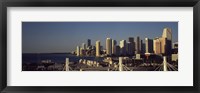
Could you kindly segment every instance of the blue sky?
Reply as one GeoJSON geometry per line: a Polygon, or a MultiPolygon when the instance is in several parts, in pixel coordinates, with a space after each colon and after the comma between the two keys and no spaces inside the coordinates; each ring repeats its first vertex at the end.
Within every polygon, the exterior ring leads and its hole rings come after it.
{"type": "Polygon", "coordinates": [[[102,44],[105,49],[105,41],[107,37],[117,40],[118,45],[120,40],[127,40],[129,36],[130,37],[134,37],[134,39],[138,36],[143,40],[147,37],[151,39],[162,36],[163,29],[164,27],[168,27],[172,29],[172,42],[177,42],[178,40],[178,22],[22,22],[22,52],[25,53],[45,53],[66,52],[70,52],[76,49],[76,46],[81,46],[83,42],[84,43],[87,43],[87,39],[91,39],[92,43],[92,45],[95,45],[95,41],[100,40],[101,42],[101,46],[102,44]]]}

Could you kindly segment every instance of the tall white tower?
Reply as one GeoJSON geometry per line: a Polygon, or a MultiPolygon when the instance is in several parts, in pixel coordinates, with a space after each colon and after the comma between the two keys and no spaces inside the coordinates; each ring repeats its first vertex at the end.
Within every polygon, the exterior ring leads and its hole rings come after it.
{"type": "Polygon", "coordinates": [[[107,55],[111,55],[112,53],[112,39],[111,38],[107,38],[106,41],[106,53],[107,55]]]}
{"type": "Polygon", "coordinates": [[[96,41],[96,56],[100,56],[100,41],[96,41]]]}

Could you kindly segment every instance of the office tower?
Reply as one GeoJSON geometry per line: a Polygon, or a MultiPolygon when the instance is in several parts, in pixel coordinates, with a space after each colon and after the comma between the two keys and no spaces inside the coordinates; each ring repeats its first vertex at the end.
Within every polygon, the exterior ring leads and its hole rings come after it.
{"type": "Polygon", "coordinates": [[[86,48],[86,44],[84,43],[82,43],[82,49],[85,50],[86,48]]]}
{"type": "Polygon", "coordinates": [[[166,53],[166,49],[167,47],[166,46],[167,42],[167,38],[162,37],[160,38],[159,38],[161,42],[161,53],[164,54],[166,53]]]}
{"type": "Polygon", "coordinates": [[[146,46],[145,50],[146,48],[146,53],[153,53],[153,40],[148,38],[145,38],[145,48],[146,46]]]}
{"type": "Polygon", "coordinates": [[[79,55],[80,57],[80,47],[78,45],[76,50],[77,52],[76,51],[78,57],[79,55]]]}
{"type": "Polygon", "coordinates": [[[96,55],[97,57],[100,56],[100,47],[101,49],[100,45],[100,41],[96,41],[96,55]]]}
{"type": "Polygon", "coordinates": [[[165,55],[171,55],[172,43],[172,32],[170,28],[165,28],[163,29],[162,40],[162,53],[165,55]]]}
{"type": "Polygon", "coordinates": [[[127,42],[127,45],[126,50],[128,55],[132,55],[133,53],[133,43],[129,42],[127,42]]]}
{"type": "Polygon", "coordinates": [[[87,41],[87,47],[90,47],[91,45],[91,40],[89,38],[87,41]]]}
{"type": "Polygon", "coordinates": [[[116,40],[112,40],[112,54],[115,54],[116,52],[116,51],[115,47],[117,43],[116,40]]]}
{"type": "Polygon", "coordinates": [[[145,42],[144,44],[142,39],[141,42],[141,54],[144,54],[145,52],[145,42]]]}
{"type": "Polygon", "coordinates": [[[112,39],[111,38],[107,38],[106,41],[106,53],[107,55],[111,55],[112,53],[112,39]]]}
{"type": "Polygon", "coordinates": [[[139,36],[138,36],[136,40],[136,54],[140,54],[141,50],[141,42],[139,36]]]}
{"type": "Polygon", "coordinates": [[[165,38],[167,38],[167,40],[172,40],[172,32],[170,28],[164,28],[163,31],[162,37],[165,38]]]}
{"type": "Polygon", "coordinates": [[[119,56],[120,54],[120,46],[116,45],[115,48],[116,52],[115,55],[119,56]]]}
{"type": "Polygon", "coordinates": [[[154,45],[153,44],[154,53],[157,54],[161,54],[161,40],[159,38],[155,38],[153,41],[154,45]]]}
{"type": "Polygon", "coordinates": [[[134,42],[134,38],[132,37],[130,37],[128,38],[129,42],[133,43],[134,42]]]}
{"type": "Polygon", "coordinates": [[[135,45],[134,38],[133,37],[129,37],[129,41],[131,44],[132,49],[129,51],[132,52],[131,55],[135,54],[135,45]]]}
{"type": "Polygon", "coordinates": [[[121,40],[120,43],[121,53],[120,54],[122,55],[126,55],[126,40],[121,40]]]}

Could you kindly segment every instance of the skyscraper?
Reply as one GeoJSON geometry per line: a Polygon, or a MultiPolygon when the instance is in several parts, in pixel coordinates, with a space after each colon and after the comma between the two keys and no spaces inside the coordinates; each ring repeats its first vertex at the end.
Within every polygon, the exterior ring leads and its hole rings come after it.
{"type": "Polygon", "coordinates": [[[112,40],[112,54],[115,54],[116,52],[116,51],[115,47],[117,43],[116,40],[112,40]]]}
{"type": "Polygon", "coordinates": [[[140,54],[141,50],[141,42],[139,37],[138,35],[136,42],[136,54],[140,54]]]}
{"type": "Polygon", "coordinates": [[[133,43],[129,42],[127,42],[127,46],[126,50],[128,55],[132,55],[133,53],[133,43]]]}
{"type": "Polygon", "coordinates": [[[148,38],[145,38],[145,48],[146,46],[145,50],[146,48],[146,53],[153,53],[153,40],[148,38]]]}
{"type": "Polygon", "coordinates": [[[126,55],[126,40],[121,40],[120,42],[121,54],[122,55],[126,55]]]}
{"type": "Polygon", "coordinates": [[[85,50],[86,48],[86,44],[84,43],[82,43],[82,49],[85,50]]]}
{"type": "Polygon", "coordinates": [[[90,47],[91,45],[91,40],[89,38],[87,41],[87,47],[90,47]]]}
{"type": "Polygon", "coordinates": [[[96,41],[96,55],[97,57],[100,56],[100,47],[101,49],[100,45],[100,41],[96,41]]]}
{"type": "Polygon", "coordinates": [[[131,44],[132,49],[130,50],[131,54],[131,55],[135,54],[135,45],[134,38],[133,37],[129,37],[129,41],[131,44]]]}
{"type": "Polygon", "coordinates": [[[164,54],[166,53],[166,49],[167,39],[168,38],[162,37],[160,38],[159,38],[161,42],[161,53],[164,54]]]}
{"type": "Polygon", "coordinates": [[[119,54],[120,56],[120,46],[116,45],[115,47],[116,53],[114,54],[118,56],[119,54]]]}
{"type": "Polygon", "coordinates": [[[111,55],[112,53],[112,39],[111,38],[107,38],[106,41],[106,53],[107,55],[111,55]]]}
{"type": "Polygon", "coordinates": [[[172,32],[170,28],[165,28],[163,29],[162,40],[162,53],[166,55],[171,55],[172,45],[172,32]]]}
{"type": "Polygon", "coordinates": [[[78,45],[76,50],[77,52],[76,51],[78,57],[79,55],[80,57],[80,47],[78,45]]]}
{"type": "Polygon", "coordinates": [[[161,39],[157,37],[157,39],[156,37],[153,41],[154,45],[153,44],[154,49],[154,53],[157,54],[161,54],[162,53],[161,44],[161,39]]]}
{"type": "Polygon", "coordinates": [[[165,38],[167,38],[167,40],[172,40],[172,32],[170,28],[164,28],[163,31],[162,37],[165,38]]]}
{"type": "Polygon", "coordinates": [[[141,43],[141,49],[140,53],[143,54],[145,53],[145,42],[144,44],[142,39],[140,45],[141,43]]]}
{"type": "Polygon", "coordinates": [[[154,48],[154,53],[159,54],[167,55],[171,55],[172,47],[172,32],[170,28],[164,28],[163,31],[162,37],[158,38],[156,38],[155,37],[153,46],[154,48]]]}
{"type": "Polygon", "coordinates": [[[133,37],[129,37],[128,39],[130,43],[131,41],[131,43],[134,42],[134,38],[133,37]]]}

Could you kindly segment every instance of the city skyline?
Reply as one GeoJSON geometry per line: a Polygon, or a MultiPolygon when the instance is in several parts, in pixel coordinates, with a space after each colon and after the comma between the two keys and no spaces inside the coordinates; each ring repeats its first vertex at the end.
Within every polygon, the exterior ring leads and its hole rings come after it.
{"type": "MultiPolygon", "coordinates": [[[[96,41],[100,40],[101,44],[102,46],[103,44],[103,49],[106,49],[106,38],[110,38],[117,41],[117,45],[119,45],[121,40],[128,40],[129,37],[133,37],[136,42],[137,36],[139,36],[141,41],[142,39],[144,44],[144,42],[145,38],[154,39],[155,37],[159,37],[162,36],[163,30],[163,28],[168,27],[172,29],[172,42],[178,42],[178,22],[23,22],[22,25],[22,41],[23,53],[45,53],[66,52],[70,52],[76,50],[76,46],[80,46],[81,47],[86,45],[87,44],[87,40],[90,39],[92,44],[90,45],[95,46],[96,41]],[[154,33],[148,33],[150,32],[148,31],[152,32],[154,33]]],[[[110,44],[112,44],[112,40],[108,42],[110,42],[110,44]]],[[[113,50],[108,50],[111,51],[113,50]]]]}

